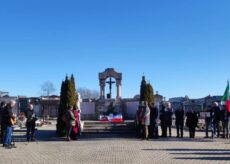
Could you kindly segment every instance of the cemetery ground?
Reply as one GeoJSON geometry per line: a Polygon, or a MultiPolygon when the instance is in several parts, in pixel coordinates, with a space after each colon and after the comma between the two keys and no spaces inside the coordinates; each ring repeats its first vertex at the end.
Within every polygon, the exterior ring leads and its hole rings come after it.
{"type": "MultiPolygon", "coordinates": [[[[157,140],[153,140],[146,141],[137,139],[133,136],[122,134],[121,135],[109,134],[82,135],[78,141],[66,142],[65,138],[57,138],[55,132],[55,125],[48,126],[39,128],[36,134],[37,141],[29,143],[25,142],[25,131],[14,132],[17,149],[5,149],[0,146],[0,163],[3,164],[56,164],[54,163],[65,164],[111,164],[115,163],[122,164],[127,164],[170,163],[203,163],[213,164],[211,163],[230,163],[230,139],[204,139],[204,132],[198,132],[195,139],[188,138],[188,132],[185,130],[185,138],[182,139],[173,137],[171,138],[160,138],[157,140]]],[[[176,136],[176,132],[173,128],[173,136],[176,136]]]]}

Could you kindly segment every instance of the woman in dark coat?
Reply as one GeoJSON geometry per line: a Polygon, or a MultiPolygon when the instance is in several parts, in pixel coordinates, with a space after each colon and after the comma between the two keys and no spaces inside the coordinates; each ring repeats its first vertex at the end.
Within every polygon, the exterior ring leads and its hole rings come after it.
{"type": "Polygon", "coordinates": [[[190,138],[195,138],[195,128],[197,127],[198,121],[198,117],[196,113],[191,109],[190,108],[187,114],[186,113],[187,118],[186,125],[189,129],[190,138]]]}

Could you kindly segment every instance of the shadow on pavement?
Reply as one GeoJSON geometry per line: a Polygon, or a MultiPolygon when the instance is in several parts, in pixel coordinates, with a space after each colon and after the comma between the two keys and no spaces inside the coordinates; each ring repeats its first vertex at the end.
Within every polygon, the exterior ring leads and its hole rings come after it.
{"type": "Polygon", "coordinates": [[[185,160],[201,160],[214,161],[212,160],[221,161],[226,161],[230,160],[230,156],[229,158],[230,153],[230,149],[141,149],[144,151],[166,151],[171,153],[169,154],[175,155],[179,155],[184,156],[182,157],[176,157],[172,159],[185,160]],[[184,157],[186,155],[191,155],[190,157],[184,157]],[[195,157],[192,157],[192,155],[196,155],[195,157]],[[199,155],[201,156],[196,156],[199,155]]]}

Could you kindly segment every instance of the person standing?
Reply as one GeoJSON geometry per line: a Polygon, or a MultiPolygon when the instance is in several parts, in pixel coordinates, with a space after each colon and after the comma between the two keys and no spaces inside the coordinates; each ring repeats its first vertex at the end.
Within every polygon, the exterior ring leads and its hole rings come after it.
{"type": "Polygon", "coordinates": [[[72,129],[71,138],[73,140],[78,140],[77,136],[79,132],[80,120],[80,109],[79,111],[77,107],[75,108],[73,108],[73,112],[75,119],[75,124],[72,129]]]}
{"type": "Polygon", "coordinates": [[[166,124],[166,137],[167,135],[167,128],[169,131],[169,137],[173,136],[172,135],[171,130],[172,124],[172,120],[173,110],[170,102],[169,104],[168,102],[167,107],[165,110],[165,114],[166,124]]]}
{"type": "Polygon", "coordinates": [[[223,131],[223,136],[221,137],[225,138],[229,138],[229,124],[228,126],[229,122],[229,118],[230,114],[227,109],[225,104],[224,106],[223,104],[221,112],[221,119],[223,131]]]}
{"type": "Polygon", "coordinates": [[[220,105],[216,102],[214,102],[213,105],[214,118],[213,121],[213,128],[215,137],[219,137],[220,133],[220,125],[219,127],[221,116],[221,112],[219,106],[220,105]]]}
{"type": "Polygon", "coordinates": [[[3,118],[6,124],[6,131],[3,142],[3,147],[6,147],[7,149],[16,148],[16,146],[11,144],[12,140],[12,136],[13,130],[14,121],[16,118],[12,111],[16,104],[16,101],[13,100],[11,101],[7,104],[6,108],[3,113],[3,118]]]}
{"type": "Polygon", "coordinates": [[[166,117],[165,107],[163,103],[161,104],[160,115],[160,120],[162,135],[160,136],[165,137],[167,136],[167,128],[166,123],[166,119],[165,115],[166,117]]]}
{"type": "Polygon", "coordinates": [[[144,131],[144,139],[148,140],[149,138],[149,133],[148,128],[150,124],[150,110],[147,102],[144,102],[144,108],[142,118],[142,123],[144,131]]]}
{"type": "Polygon", "coordinates": [[[209,138],[209,127],[211,127],[212,133],[212,137],[214,133],[213,130],[213,118],[214,114],[211,108],[211,106],[208,106],[208,107],[205,113],[205,129],[206,127],[205,131],[206,135],[205,133],[205,138],[209,138]]]}
{"type": "Polygon", "coordinates": [[[71,106],[70,106],[66,113],[66,127],[67,137],[67,141],[71,141],[71,134],[72,130],[75,125],[75,119],[73,111],[73,107],[71,106]]]}
{"type": "Polygon", "coordinates": [[[27,132],[27,139],[28,143],[30,141],[35,141],[34,135],[35,131],[35,129],[37,118],[34,112],[33,105],[31,104],[30,103],[26,112],[26,116],[27,120],[26,122],[27,132]]]}
{"type": "Polygon", "coordinates": [[[192,109],[191,107],[186,115],[187,117],[186,125],[189,129],[189,134],[190,138],[195,138],[195,128],[197,127],[198,121],[198,117],[196,113],[195,113],[192,109]]]}
{"type": "Polygon", "coordinates": [[[0,107],[0,119],[1,129],[1,133],[0,137],[1,139],[1,143],[3,143],[3,139],[5,135],[6,127],[6,122],[4,118],[3,117],[4,112],[6,108],[6,103],[5,102],[1,102],[0,107]]]}
{"type": "Polygon", "coordinates": [[[175,114],[176,118],[176,122],[177,134],[177,138],[181,137],[182,138],[183,138],[183,134],[184,122],[184,111],[182,107],[181,107],[177,110],[176,110],[175,114]]]}
{"type": "Polygon", "coordinates": [[[149,137],[152,138],[157,139],[158,137],[158,125],[157,121],[158,117],[158,108],[154,106],[156,105],[153,103],[150,105],[150,120],[149,133],[149,137]]]}
{"type": "Polygon", "coordinates": [[[137,138],[139,138],[143,137],[143,133],[142,122],[142,116],[143,108],[140,104],[136,113],[136,134],[137,138]]]}

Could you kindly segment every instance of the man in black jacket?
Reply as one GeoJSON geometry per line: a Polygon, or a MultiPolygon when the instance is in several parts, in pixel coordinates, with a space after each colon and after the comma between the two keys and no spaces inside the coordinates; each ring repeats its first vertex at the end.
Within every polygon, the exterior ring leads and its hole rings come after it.
{"type": "Polygon", "coordinates": [[[37,119],[35,113],[34,115],[33,105],[31,104],[29,104],[29,107],[27,111],[26,112],[26,116],[27,120],[26,124],[27,130],[27,139],[28,143],[30,141],[35,141],[34,136],[35,128],[36,124],[35,123],[37,119]]]}
{"type": "Polygon", "coordinates": [[[213,125],[214,131],[214,135],[217,137],[219,137],[220,133],[220,126],[219,126],[221,118],[221,112],[219,106],[217,102],[214,102],[213,105],[213,109],[212,109],[214,113],[213,125]]]}
{"type": "Polygon", "coordinates": [[[180,108],[176,110],[175,114],[176,118],[176,122],[177,134],[177,138],[179,138],[179,137],[183,138],[183,134],[184,122],[184,110],[181,108],[180,108]]]}
{"type": "Polygon", "coordinates": [[[16,104],[16,101],[13,100],[9,102],[3,112],[3,117],[2,117],[4,124],[4,125],[6,128],[5,136],[4,137],[3,142],[3,146],[10,149],[12,148],[16,148],[16,146],[11,144],[12,140],[13,126],[13,120],[15,119],[15,115],[13,113],[13,111],[12,111],[16,104]]]}
{"type": "Polygon", "coordinates": [[[1,136],[1,141],[0,142],[3,143],[3,139],[5,135],[6,127],[6,122],[4,117],[3,119],[3,115],[5,111],[6,107],[6,103],[5,102],[1,102],[0,109],[0,119],[1,129],[1,133],[0,138],[1,136]]]}
{"type": "Polygon", "coordinates": [[[158,137],[158,125],[157,121],[158,117],[158,108],[154,106],[156,105],[153,103],[150,105],[150,127],[149,125],[150,138],[154,138],[157,139],[158,137]]]}

